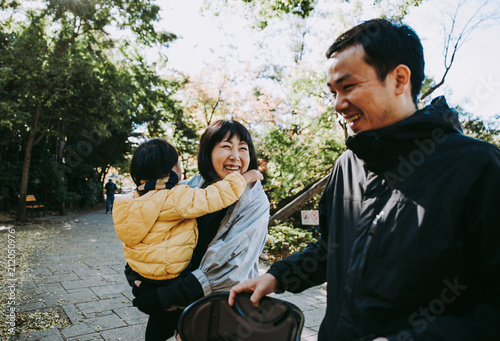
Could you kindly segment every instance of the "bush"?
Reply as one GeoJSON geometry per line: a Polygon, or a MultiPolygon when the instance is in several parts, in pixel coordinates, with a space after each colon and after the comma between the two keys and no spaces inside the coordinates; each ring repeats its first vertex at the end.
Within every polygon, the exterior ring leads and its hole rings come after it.
{"type": "Polygon", "coordinates": [[[0,211],[9,211],[17,207],[19,186],[20,172],[22,164],[7,162],[0,162],[0,172],[2,176],[0,180],[0,211]]]}
{"type": "Polygon", "coordinates": [[[302,228],[294,228],[291,223],[286,223],[286,222],[278,225],[269,227],[268,236],[266,244],[266,248],[270,254],[282,253],[282,243],[286,241],[289,245],[289,250],[290,254],[301,251],[311,242],[316,242],[316,240],[313,236],[312,232],[306,230],[302,228]]]}

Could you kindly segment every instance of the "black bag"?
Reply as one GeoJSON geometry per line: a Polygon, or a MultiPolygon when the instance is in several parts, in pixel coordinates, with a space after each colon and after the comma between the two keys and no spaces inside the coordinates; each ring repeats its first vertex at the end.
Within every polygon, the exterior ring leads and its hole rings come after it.
{"type": "Polygon", "coordinates": [[[257,309],[250,301],[250,293],[241,293],[236,296],[234,306],[230,307],[228,303],[229,292],[211,294],[202,298],[188,306],[181,315],[178,326],[178,330],[182,341],[300,341],[300,337],[304,323],[304,317],[300,309],[290,302],[266,296],[262,298],[257,309]]]}

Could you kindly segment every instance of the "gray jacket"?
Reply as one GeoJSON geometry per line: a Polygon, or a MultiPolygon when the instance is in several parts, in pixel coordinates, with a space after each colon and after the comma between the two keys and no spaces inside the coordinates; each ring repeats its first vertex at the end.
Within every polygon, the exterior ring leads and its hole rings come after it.
{"type": "MultiPolygon", "coordinates": [[[[240,282],[258,276],[258,267],[259,257],[263,249],[267,236],[269,217],[269,202],[261,183],[258,181],[248,185],[241,197],[235,204],[230,207],[215,237],[209,245],[198,269],[192,272],[201,284],[205,296],[213,292],[227,291],[234,285],[240,282]]],[[[181,182],[192,187],[201,187],[205,181],[200,174],[191,179],[181,182]]]]}

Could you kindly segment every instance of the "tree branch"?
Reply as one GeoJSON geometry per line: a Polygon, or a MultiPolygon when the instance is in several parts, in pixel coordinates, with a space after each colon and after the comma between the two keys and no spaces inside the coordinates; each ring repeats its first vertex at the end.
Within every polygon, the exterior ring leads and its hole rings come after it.
{"type": "Polygon", "coordinates": [[[465,2],[460,2],[457,6],[455,11],[451,19],[451,26],[447,38],[445,39],[444,56],[444,62],[445,70],[440,81],[429,89],[420,97],[420,101],[424,100],[445,83],[446,78],[455,60],[455,58],[459,49],[470,34],[481,25],[481,24],[490,19],[494,19],[496,17],[492,14],[479,16],[481,11],[487,4],[490,0],[485,0],[474,12],[469,18],[458,35],[452,49],[451,57],[449,59],[450,50],[453,40],[453,34],[457,26],[457,18],[461,8],[465,2]]]}
{"type": "Polygon", "coordinates": [[[90,26],[86,29],[84,31],[80,32],[80,30],[82,26],[82,21],[80,18],[80,22],[75,33],[73,34],[71,38],[66,41],[56,53],[54,56],[59,57],[70,44],[75,41],[75,40],[78,36],[83,35],[93,30],[97,30],[101,29],[96,27],[90,26]]]}

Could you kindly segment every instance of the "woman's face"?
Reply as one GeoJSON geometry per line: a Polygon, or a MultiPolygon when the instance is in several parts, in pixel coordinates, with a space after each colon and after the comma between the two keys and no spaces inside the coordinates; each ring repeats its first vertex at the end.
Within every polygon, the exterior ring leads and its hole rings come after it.
{"type": "Polygon", "coordinates": [[[250,161],[249,147],[246,142],[240,141],[239,136],[235,135],[230,139],[228,139],[229,134],[220,142],[215,145],[211,155],[211,159],[213,167],[220,179],[224,179],[229,174],[233,172],[238,172],[241,174],[245,173],[248,169],[250,161]]]}

